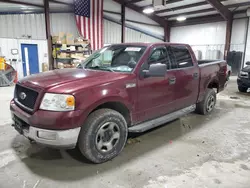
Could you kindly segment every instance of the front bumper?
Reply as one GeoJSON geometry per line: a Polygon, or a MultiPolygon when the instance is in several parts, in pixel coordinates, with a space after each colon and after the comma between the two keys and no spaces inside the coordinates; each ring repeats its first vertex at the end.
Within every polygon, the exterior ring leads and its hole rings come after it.
{"type": "Polygon", "coordinates": [[[25,112],[21,109],[11,100],[10,108],[13,121],[13,126],[18,132],[26,137],[32,141],[36,142],[36,143],[56,148],[64,148],[66,149],[73,148],[76,146],[81,127],[80,122],[79,116],[80,116],[78,111],[66,112],[56,112],[42,111],[38,111],[33,114],[29,114],[25,112]]]}
{"type": "MultiPolygon", "coordinates": [[[[18,130],[19,134],[21,131],[23,135],[30,140],[35,142],[35,143],[51,147],[56,148],[61,148],[68,149],[75,148],[78,138],[80,130],[80,128],[78,128],[67,130],[60,131],[41,129],[30,126],[28,127],[30,128],[20,128],[23,130],[18,130]],[[39,136],[42,132],[42,137],[40,136],[39,138],[39,136]]],[[[17,130],[15,123],[13,125],[17,130]]]]}
{"type": "Polygon", "coordinates": [[[246,78],[242,78],[238,77],[237,82],[238,86],[243,87],[250,88],[250,79],[246,78]]]}

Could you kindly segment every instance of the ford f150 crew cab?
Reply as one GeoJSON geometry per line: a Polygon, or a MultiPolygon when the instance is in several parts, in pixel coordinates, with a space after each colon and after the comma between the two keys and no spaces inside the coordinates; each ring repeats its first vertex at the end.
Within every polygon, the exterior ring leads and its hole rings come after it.
{"type": "Polygon", "coordinates": [[[185,44],[159,43],[154,44],[144,43],[130,43],[128,44],[119,44],[107,46],[93,54],[76,69],[69,69],[55,70],[27,77],[21,80],[16,84],[14,97],[10,104],[13,121],[13,126],[18,132],[34,142],[56,148],[73,148],[77,146],[85,157],[94,163],[102,163],[115,157],[122,151],[127,139],[128,132],[143,132],[178,118],[188,113],[195,111],[201,114],[207,114],[212,111],[216,103],[216,93],[222,91],[226,85],[227,65],[226,61],[197,61],[191,47],[185,44]]]}

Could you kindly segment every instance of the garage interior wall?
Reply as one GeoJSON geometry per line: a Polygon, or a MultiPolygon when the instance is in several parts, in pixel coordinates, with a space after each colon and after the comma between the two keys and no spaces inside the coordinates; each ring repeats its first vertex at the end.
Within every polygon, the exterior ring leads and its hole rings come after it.
{"type": "MultiPolygon", "coordinates": [[[[218,58],[222,59],[224,54],[225,41],[226,33],[226,22],[214,22],[216,23],[211,23],[188,26],[176,27],[171,28],[171,32],[170,39],[171,42],[175,42],[186,43],[191,45],[198,59],[209,59],[218,58]]],[[[245,43],[246,39],[247,25],[248,18],[242,18],[240,19],[234,19],[233,23],[232,32],[230,51],[239,51],[244,52],[245,43]]],[[[249,25],[248,38],[246,52],[246,58],[244,64],[246,61],[250,61],[250,23],[249,25]]]]}
{"type": "MultiPolygon", "coordinates": [[[[121,41],[121,24],[116,23],[108,20],[104,20],[104,43],[105,45],[110,44],[120,43],[121,41]]],[[[128,27],[126,27],[125,32],[125,41],[128,42],[162,42],[163,40],[158,39],[154,37],[148,35],[142,32],[138,31],[135,30],[128,27]]]]}
{"type": "Polygon", "coordinates": [[[248,33],[247,42],[246,53],[245,62],[250,61],[250,21],[249,19],[249,24],[248,33]]]}
{"type": "Polygon", "coordinates": [[[225,45],[226,31],[226,22],[214,22],[216,23],[211,23],[188,26],[176,27],[171,28],[171,32],[170,39],[171,42],[186,43],[191,45],[198,59],[215,59],[213,58],[219,59],[223,58],[223,53],[225,45]],[[217,52],[215,56],[213,52],[217,52]],[[213,57],[216,56],[218,57],[213,57]]]}
{"type": "MultiPolygon", "coordinates": [[[[163,41],[164,37],[164,29],[156,22],[150,19],[146,16],[142,14],[128,8],[126,8],[125,11],[125,23],[126,27],[125,40],[127,42],[156,42],[163,41]]],[[[121,5],[111,0],[105,0],[104,3],[104,16],[107,20],[104,22],[105,42],[106,44],[119,43],[121,42],[121,5]],[[109,36],[109,33],[113,34],[111,35],[113,36],[109,36]]]]}
{"type": "MultiPolygon", "coordinates": [[[[18,59],[17,65],[14,65],[19,73],[18,76],[19,78],[23,77],[22,63],[21,50],[21,44],[37,44],[38,48],[39,70],[42,71],[42,63],[48,62],[47,45],[45,30],[45,21],[44,14],[41,13],[37,14],[14,14],[0,15],[0,24],[5,28],[0,30],[0,55],[5,56],[7,60],[12,59],[18,59]],[[11,49],[19,49],[19,55],[11,55],[11,49]]],[[[74,13],[51,13],[51,31],[52,35],[56,35],[61,31],[71,33],[76,37],[78,36],[77,28],[75,22],[74,13]]],[[[121,25],[104,19],[104,40],[105,44],[121,43],[121,25]]],[[[133,29],[127,28],[126,31],[126,41],[131,42],[156,42],[160,40],[133,29]]]]}

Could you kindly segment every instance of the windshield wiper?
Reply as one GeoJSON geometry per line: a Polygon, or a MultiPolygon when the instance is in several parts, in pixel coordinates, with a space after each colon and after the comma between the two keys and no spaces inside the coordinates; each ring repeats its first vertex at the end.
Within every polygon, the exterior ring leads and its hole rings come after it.
{"type": "Polygon", "coordinates": [[[94,67],[88,67],[87,69],[101,70],[112,72],[116,72],[110,68],[106,67],[96,66],[94,67]]]}

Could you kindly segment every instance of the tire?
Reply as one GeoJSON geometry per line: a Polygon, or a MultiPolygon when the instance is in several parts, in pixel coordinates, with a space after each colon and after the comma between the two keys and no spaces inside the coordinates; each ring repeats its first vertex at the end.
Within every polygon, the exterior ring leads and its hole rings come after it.
{"type": "Polygon", "coordinates": [[[247,92],[248,88],[240,86],[238,86],[238,90],[241,92],[247,92]]]}
{"type": "Polygon", "coordinates": [[[80,133],[78,141],[78,146],[83,156],[91,162],[96,164],[103,163],[112,159],[118,155],[123,149],[126,143],[128,134],[128,130],[126,121],[122,115],[116,111],[109,109],[99,109],[90,114],[86,121],[82,127],[80,133]]]}
{"type": "Polygon", "coordinates": [[[212,112],[216,104],[216,92],[212,89],[207,89],[206,92],[205,96],[203,100],[204,101],[199,102],[196,107],[196,113],[204,115],[206,115],[212,112]]]}

